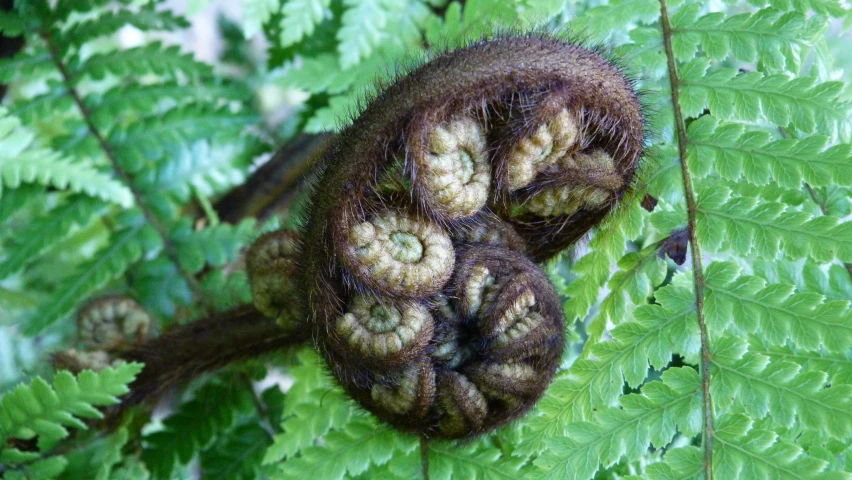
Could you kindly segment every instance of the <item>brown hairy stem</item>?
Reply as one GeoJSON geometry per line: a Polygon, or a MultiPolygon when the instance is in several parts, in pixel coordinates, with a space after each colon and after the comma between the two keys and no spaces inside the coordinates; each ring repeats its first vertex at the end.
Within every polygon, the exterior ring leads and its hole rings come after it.
{"type": "Polygon", "coordinates": [[[262,221],[281,209],[287,207],[292,200],[299,186],[333,137],[329,134],[300,134],[278,150],[269,161],[253,172],[246,182],[230,191],[214,204],[214,208],[222,221],[236,223],[245,218],[254,217],[262,221]]]}
{"type": "Polygon", "coordinates": [[[173,387],[186,382],[204,373],[209,372],[235,362],[252,358],[287,347],[301,344],[308,339],[308,332],[286,331],[251,306],[242,306],[171,330],[143,344],[130,346],[119,352],[118,359],[145,363],[144,369],[130,386],[131,391],[123,401],[124,406],[140,403],[173,387]]]}

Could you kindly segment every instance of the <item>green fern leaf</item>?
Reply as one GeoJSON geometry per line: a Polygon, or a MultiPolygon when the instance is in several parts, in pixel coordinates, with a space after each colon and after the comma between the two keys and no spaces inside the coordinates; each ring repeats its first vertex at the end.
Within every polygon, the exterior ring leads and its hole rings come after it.
{"type": "Polygon", "coordinates": [[[21,78],[39,78],[43,76],[47,73],[57,73],[49,53],[43,47],[39,47],[31,51],[25,50],[16,54],[10,58],[0,58],[0,83],[9,83],[17,80],[21,78]]]}
{"type": "Polygon", "coordinates": [[[683,7],[671,18],[674,34],[673,47],[679,60],[686,61],[693,59],[699,46],[711,58],[722,60],[730,54],[743,62],[754,62],[759,60],[766,69],[777,70],[785,68],[790,71],[798,71],[804,55],[826,28],[825,22],[820,16],[807,19],[799,12],[784,13],[771,7],[754,13],[728,16],[721,12],[711,13],[699,18],[700,4],[691,4],[683,7]]]}
{"type": "Polygon", "coordinates": [[[130,363],[113,368],[108,368],[96,373],[90,370],[83,371],[76,378],[66,371],[61,371],[56,374],[52,386],[39,377],[33,380],[30,385],[21,385],[0,398],[0,462],[6,462],[9,458],[23,453],[7,446],[7,441],[12,438],[28,440],[37,437],[41,450],[50,448],[59,440],[69,435],[66,427],[86,429],[86,425],[80,419],[103,418],[103,414],[94,407],[113,405],[119,402],[118,397],[129,391],[127,386],[142,369],[142,364],[130,363]]]}
{"type": "Polygon", "coordinates": [[[25,331],[28,335],[34,335],[67,314],[80,302],[111,280],[120,276],[146,252],[156,251],[162,248],[162,240],[154,229],[139,218],[135,224],[119,230],[112,235],[108,245],[97,252],[93,258],[78,266],[74,274],[64,282],[59,291],[55,292],[50,301],[45,303],[26,324],[25,331]]]}
{"type": "Polygon", "coordinates": [[[700,480],[704,478],[704,462],[703,453],[699,448],[691,446],[688,446],[672,450],[669,450],[665,453],[664,462],[655,463],[647,466],[646,475],[648,480],[700,480]]]}
{"type": "Polygon", "coordinates": [[[770,345],[783,345],[789,340],[802,349],[814,351],[824,348],[831,352],[847,352],[852,346],[852,312],[847,301],[825,301],[821,294],[809,293],[794,293],[795,286],[788,284],[767,284],[763,278],[740,275],[740,268],[735,264],[728,262],[715,262],[708,266],[705,273],[706,287],[705,311],[708,328],[721,334],[733,322],[737,329],[747,333],[759,332],[761,337],[770,345]]]}
{"type": "Polygon", "coordinates": [[[784,10],[792,8],[800,12],[805,13],[812,9],[819,14],[828,15],[841,19],[846,12],[841,4],[838,0],[773,0],[772,4],[777,8],[784,10]]]}
{"type": "Polygon", "coordinates": [[[32,479],[47,480],[55,478],[62,473],[66,466],[67,461],[60,455],[55,457],[41,459],[26,465],[18,469],[7,472],[4,472],[4,479],[9,480],[28,480],[32,479]]]}
{"type": "Polygon", "coordinates": [[[802,366],[803,370],[823,372],[828,375],[828,382],[833,385],[845,384],[852,385],[852,351],[839,352],[809,351],[787,345],[783,346],[769,345],[758,335],[751,335],[748,340],[749,346],[749,352],[768,357],[772,363],[785,362],[792,362],[802,366]]]}
{"type": "Polygon", "coordinates": [[[363,59],[369,57],[383,39],[383,31],[387,24],[387,18],[380,0],[343,0],[347,8],[342,17],[342,25],[337,35],[340,64],[343,69],[348,69],[359,63],[363,59]]]}
{"type": "Polygon", "coordinates": [[[302,451],[301,455],[279,464],[279,476],[273,477],[282,479],[299,478],[321,478],[327,480],[343,479],[347,473],[352,476],[363,473],[372,465],[381,465],[388,462],[395,453],[411,449],[416,444],[412,439],[401,435],[387,426],[378,424],[374,418],[365,416],[352,419],[343,429],[330,432],[324,436],[322,446],[312,446],[302,451]]]}
{"type": "Polygon", "coordinates": [[[687,134],[690,145],[695,146],[687,151],[691,171],[700,174],[711,166],[724,178],[736,181],[741,178],[756,185],[766,185],[772,181],[786,188],[799,189],[803,181],[815,186],[852,184],[852,170],[849,166],[852,155],[852,144],[836,145],[826,149],[829,141],[828,137],[817,135],[802,139],[787,139],[772,141],[769,132],[756,130],[748,131],[743,125],[721,123],[708,114],[690,124],[687,134]]]}
{"type": "Polygon", "coordinates": [[[262,27],[279,8],[279,0],[246,0],[242,2],[243,10],[243,32],[245,40],[253,37],[262,30],[262,27]]]}
{"type": "Polygon", "coordinates": [[[835,136],[839,130],[845,131],[849,130],[848,106],[838,98],[843,88],[843,82],[832,82],[816,83],[815,77],[790,78],[783,74],[765,76],[757,71],[738,75],[736,70],[724,68],[707,71],[711,62],[705,58],[698,58],[684,65],[680,72],[681,88],[680,103],[685,116],[699,117],[706,105],[715,116],[724,119],[758,120],[762,116],[781,127],[792,126],[806,133],[819,132],[835,136]]]}
{"type": "Polygon", "coordinates": [[[53,81],[47,81],[53,87],[47,92],[28,99],[20,100],[9,106],[9,113],[14,116],[20,118],[24,124],[30,124],[39,119],[47,118],[53,115],[61,115],[66,113],[75,108],[74,101],[68,94],[64,87],[55,85],[53,81]]]}
{"type": "Polygon", "coordinates": [[[163,430],[148,434],[143,437],[146,445],[142,453],[142,459],[149,468],[154,479],[171,479],[175,465],[186,465],[201,451],[209,447],[218,435],[230,429],[239,413],[255,407],[249,391],[244,388],[208,383],[201,387],[195,394],[194,399],[181,405],[178,411],[163,421],[163,430]]]}
{"type": "Polygon", "coordinates": [[[193,274],[200,272],[206,264],[216,267],[222,267],[226,262],[234,260],[241,250],[251,238],[254,228],[254,219],[247,219],[237,225],[221,224],[198,231],[193,231],[191,219],[184,219],[175,225],[169,235],[177,251],[178,260],[183,268],[193,274]]]}
{"type": "MultiPolygon", "coordinates": [[[[460,447],[437,442],[429,444],[429,480],[451,480],[455,478],[461,478],[473,480],[482,480],[499,479],[512,480],[525,477],[525,471],[521,468],[526,464],[524,460],[505,456],[501,451],[484,441],[460,447]]],[[[389,474],[401,480],[416,478],[421,476],[422,461],[419,449],[413,448],[411,452],[404,456],[398,453],[388,464],[389,474]]],[[[383,478],[376,475],[370,478],[383,478]]]]}
{"type": "Polygon", "coordinates": [[[264,464],[271,464],[296,455],[314,444],[316,439],[324,436],[332,429],[339,429],[346,425],[352,416],[354,409],[344,393],[338,389],[334,389],[319,363],[321,361],[314,351],[304,349],[298,355],[299,366],[292,368],[290,372],[295,381],[293,387],[287,394],[287,402],[283,413],[284,419],[281,424],[282,433],[276,436],[273,444],[267,451],[264,458],[264,464]],[[322,400],[323,409],[317,409],[316,404],[322,400]]]}
{"type": "Polygon", "coordinates": [[[769,363],[769,357],[754,353],[746,353],[747,345],[741,338],[724,337],[714,343],[711,364],[711,395],[717,408],[729,408],[736,400],[753,419],[768,417],[773,424],[781,428],[790,428],[794,425],[829,435],[841,441],[852,437],[852,385],[844,384],[827,386],[827,376],[824,372],[814,371],[801,372],[801,365],[787,361],[769,363]]]}
{"type": "Polygon", "coordinates": [[[0,266],[0,280],[18,271],[32,261],[44,250],[68,234],[74,225],[83,225],[104,208],[102,202],[80,196],[74,196],[69,198],[65,204],[52,210],[45,215],[35,219],[18,232],[4,248],[5,255],[0,266]]]}
{"type": "Polygon", "coordinates": [[[768,478],[781,480],[818,479],[848,479],[847,475],[824,472],[829,463],[806,455],[799,446],[791,442],[779,439],[775,432],[753,428],[754,421],[743,414],[722,415],[716,422],[713,437],[713,475],[722,478],[768,478]]]}
{"type": "Polygon", "coordinates": [[[568,425],[564,436],[553,437],[546,441],[547,449],[534,462],[538,469],[532,478],[588,480],[592,478],[600,466],[608,467],[624,456],[630,459],[637,459],[645,453],[649,444],[659,447],[669,443],[678,430],[689,436],[697,434],[702,427],[702,414],[701,381],[696,371],[691,368],[672,368],[663,373],[662,380],[649,383],[644,386],[641,394],[632,394],[621,397],[620,401],[622,408],[608,408],[600,410],[595,416],[594,422],[581,422],[568,425]]]}
{"type": "Polygon", "coordinates": [[[313,34],[316,27],[324,18],[326,9],[330,7],[330,0],[289,0],[281,7],[282,17],[280,24],[281,33],[279,37],[279,43],[281,47],[286,47],[292,45],[313,34]]]}
{"type": "Polygon", "coordinates": [[[258,423],[246,423],[231,430],[225,435],[219,437],[214,445],[201,453],[201,469],[203,473],[203,478],[214,480],[254,480],[261,477],[259,471],[264,452],[271,442],[268,432],[258,423]]]}
{"type": "Polygon", "coordinates": [[[153,42],[142,46],[93,55],[75,70],[75,78],[91,77],[96,80],[104,79],[108,74],[120,77],[133,76],[137,77],[147,74],[152,74],[174,78],[181,74],[194,78],[202,78],[211,76],[212,72],[210,65],[195,61],[191,54],[181,54],[178,46],[164,47],[158,42],[153,42]]]}
{"type": "Polygon", "coordinates": [[[127,25],[131,25],[142,31],[157,30],[172,30],[185,28],[190,25],[184,18],[176,16],[167,10],[161,11],[155,10],[153,3],[134,11],[123,9],[106,12],[95,18],[74,24],[71,28],[63,32],[56,40],[58,44],[78,47],[96,38],[114,34],[127,25]]]}
{"type": "Polygon", "coordinates": [[[0,106],[0,195],[3,187],[14,189],[25,183],[35,183],[63,190],[67,189],[79,193],[84,193],[126,207],[132,206],[133,200],[132,194],[128,188],[84,162],[73,162],[64,158],[55,151],[34,145],[35,134],[22,126],[17,118],[7,115],[7,111],[0,106]]]}
{"type": "MultiPolygon", "coordinates": [[[[625,242],[629,239],[635,238],[641,231],[642,221],[641,208],[636,204],[632,204],[629,208],[600,227],[588,246],[590,252],[577,261],[571,270],[580,277],[573,281],[564,292],[560,292],[569,297],[564,306],[566,321],[570,323],[576,320],[585,318],[592,306],[596,303],[601,287],[610,275],[610,267],[623,253],[625,242]]],[[[599,338],[602,333],[602,329],[590,332],[593,337],[599,338]]]]}
{"type": "Polygon", "coordinates": [[[530,420],[522,444],[517,447],[516,455],[526,456],[537,453],[544,449],[546,439],[562,431],[568,424],[591,419],[596,408],[612,405],[622,393],[625,380],[631,388],[639,386],[646,379],[649,363],[656,369],[663,369],[671,359],[672,351],[691,358],[696,356],[699,347],[694,295],[691,291],[680,287],[668,286],[658,290],[655,294],[660,305],[643,305],[634,311],[635,321],[622,324],[611,332],[613,340],[594,344],[589,352],[595,359],[578,359],[566,372],[561,372],[537,407],[541,415],[530,420]]]}
{"type": "Polygon", "coordinates": [[[710,250],[720,251],[730,249],[743,256],[754,254],[767,259],[775,259],[782,249],[786,257],[794,259],[808,256],[820,262],[829,262],[835,259],[852,263],[852,223],[841,223],[839,219],[829,216],[813,217],[806,212],[787,211],[787,205],[773,202],[763,202],[753,197],[731,196],[731,190],[723,186],[703,186],[698,192],[696,230],[700,241],[710,250]]]}
{"type": "Polygon", "coordinates": [[[145,164],[145,160],[160,159],[167,150],[199,140],[216,138],[221,140],[237,137],[246,126],[256,123],[258,119],[255,113],[233,113],[229,109],[190,104],[186,106],[169,110],[164,114],[141,119],[131,124],[127,129],[113,131],[110,137],[110,143],[117,146],[122,166],[132,173],[138,172],[145,164]]]}

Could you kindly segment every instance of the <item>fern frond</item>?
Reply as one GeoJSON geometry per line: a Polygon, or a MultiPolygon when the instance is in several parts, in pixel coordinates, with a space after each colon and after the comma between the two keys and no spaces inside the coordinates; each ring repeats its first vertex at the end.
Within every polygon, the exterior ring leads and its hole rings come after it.
{"type": "Polygon", "coordinates": [[[595,416],[594,422],[581,422],[568,425],[564,437],[554,437],[546,440],[547,450],[533,462],[539,469],[531,478],[588,480],[592,478],[600,466],[607,467],[615,463],[623,456],[629,459],[637,459],[643,455],[650,444],[659,448],[670,442],[679,429],[687,437],[697,434],[702,426],[702,414],[701,381],[696,371],[691,368],[672,368],[663,373],[662,380],[649,383],[644,386],[641,394],[631,394],[620,397],[621,408],[608,408],[600,410],[595,416]]]}
{"type": "Polygon", "coordinates": [[[382,40],[383,36],[383,30],[386,26],[387,18],[384,10],[381,6],[380,0],[344,0],[343,4],[347,7],[342,17],[342,25],[337,34],[339,58],[341,67],[345,70],[357,64],[363,59],[369,57],[382,40]]]}
{"type": "Polygon", "coordinates": [[[8,115],[6,110],[0,106],[0,181],[0,195],[3,187],[14,189],[25,183],[35,183],[59,189],[82,193],[127,207],[133,205],[133,198],[129,189],[118,181],[99,171],[88,164],[80,161],[74,162],[64,158],[57,152],[34,144],[35,134],[23,127],[18,119],[8,115]]]}
{"type": "Polygon", "coordinates": [[[320,478],[328,480],[339,480],[348,474],[352,476],[363,473],[372,465],[381,465],[389,461],[395,453],[409,451],[417,444],[412,438],[402,436],[387,426],[378,424],[374,418],[364,416],[356,418],[349,422],[340,430],[333,431],[324,436],[322,446],[310,446],[299,455],[279,464],[278,475],[272,479],[309,478],[320,478]]]}
{"type": "Polygon", "coordinates": [[[163,429],[144,436],[145,447],[141,457],[150,470],[154,479],[171,479],[174,468],[178,465],[186,465],[202,450],[208,448],[218,435],[228,430],[234,423],[239,412],[251,409],[254,405],[249,391],[241,387],[207,383],[195,393],[194,399],[181,405],[178,411],[163,421],[163,429]]]}
{"type": "MultiPolygon", "coordinates": [[[[506,456],[498,449],[484,441],[480,441],[460,448],[451,444],[433,443],[429,445],[429,478],[437,480],[450,480],[454,478],[461,478],[473,480],[484,480],[497,479],[512,480],[526,477],[525,460],[506,456]]],[[[388,464],[388,474],[401,480],[421,477],[421,453],[415,449],[406,455],[397,454],[388,464]]],[[[386,478],[377,474],[369,478],[386,478]]],[[[372,468],[368,473],[374,473],[372,468]]]]}
{"type": "Polygon", "coordinates": [[[132,173],[136,173],[145,165],[145,161],[159,159],[168,149],[191,143],[198,140],[232,138],[238,136],[244,128],[257,122],[257,114],[247,112],[233,113],[227,108],[216,108],[211,106],[190,104],[186,106],[172,109],[161,115],[147,117],[134,122],[125,129],[115,130],[110,134],[110,143],[116,146],[123,167],[132,173]]]}
{"type": "Polygon", "coordinates": [[[46,73],[55,73],[54,66],[49,53],[41,45],[31,50],[24,50],[9,58],[0,58],[0,83],[9,83],[21,78],[40,78],[46,73]]]}
{"type": "Polygon", "coordinates": [[[27,440],[38,437],[39,448],[43,450],[52,447],[59,440],[69,435],[66,427],[86,429],[86,425],[80,419],[98,419],[104,417],[95,407],[112,405],[118,403],[118,397],[129,391],[127,386],[142,369],[142,364],[130,363],[96,372],[89,370],[83,371],[76,378],[65,370],[56,374],[52,386],[38,376],[28,385],[21,385],[0,398],[0,462],[18,461],[22,458],[34,458],[32,452],[23,452],[7,445],[7,441],[12,438],[27,440]]]}
{"type": "Polygon", "coordinates": [[[802,349],[813,351],[823,348],[830,352],[847,352],[852,346],[852,312],[847,301],[824,301],[824,296],[813,293],[794,293],[795,286],[788,284],[767,284],[764,279],[754,276],[740,275],[740,268],[732,262],[714,262],[705,269],[706,288],[705,311],[709,329],[722,333],[732,322],[738,330],[748,333],[760,332],[760,336],[769,344],[782,346],[789,340],[802,349]]]}
{"type": "Polygon", "coordinates": [[[827,462],[807,456],[797,444],[779,438],[775,432],[753,428],[754,421],[745,415],[739,414],[729,414],[717,419],[713,434],[713,474],[722,478],[764,478],[797,480],[802,478],[815,479],[835,479],[848,478],[848,475],[826,472],[827,462]]]}
{"type": "Polygon", "coordinates": [[[826,23],[822,17],[807,18],[799,12],[784,12],[769,7],[757,12],[730,16],[717,12],[698,17],[701,7],[698,3],[683,6],[671,19],[673,32],[673,48],[678,60],[685,61],[693,59],[699,46],[710,57],[719,60],[726,58],[729,54],[744,62],[760,61],[764,68],[775,71],[785,68],[795,72],[800,68],[804,55],[818,37],[825,31],[826,23]]]}
{"type": "Polygon", "coordinates": [[[120,9],[113,11],[108,11],[94,18],[84,21],[75,24],[61,34],[57,40],[59,44],[78,47],[99,37],[113,34],[126,25],[131,25],[142,31],[155,30],[172,30],[189,27],[189,23],[183,17],[179,17],[166,10],[160,11],[155,10],[155,4],[151,3],[143,6],[137,10],[120,9]]]}
{"type": "MultiPolygon", "coordinates": [[[[646,478],[649,480],[700,480],[704,478],[704,459],[700,449],[693,446],[685,446],[685,447],[669,450],[665,453],[664,462],[653,463],[646,468],[646,478]]],[[[635,480],[631,477],[625,477],[625,480],[635,480]]],[[[637,477],[636,480],[643,477],[637,477]]]]}
{"type": "Polygon", "coordinates": [[[711,62],[705,58],[697,58],[684,65],[680,73],[681,87],[680,103],[685,116],[698,117],[707,106],[712,114],[722,119],[737,119],[753,121],[762,117],[782,127],[792,126],[806,133],[818,132],[834,135],[849,129],[848,106],[839,99],[843,86],[842,82],[817,83],[814,77],[791,78],[784,74],[765,75],[759,72],[739,74],[734,69],[720,68],[708,71],[711,62]]]}
{"type": "Polygon", "coordinates": [[[138,219],[135,224],[119,230],[112,235],[108,244],[96,253],[94,257],[77,267],[73,275],[64,281],[59,290],[30,318],[25,327],[25,332],[29,335],[34,335],[70,312],[74,307],[108,282],[120,276],[146,252],[156,251],[162,248],[162,241],[154,228],[138,219]]]}
{"type": "Polygon", "coordinates": [[[764,418],[771,413],[770,421],[780,428],[790,428],[794,425],[829,435],[840,440],[845,440],[852,436],[852,385],[844,384],[827,386],[827,376],[824,372],[814,371],[801,372],[801,366],[790,361],[770,362],[768,357],[750,352],[746,353],[747,345],[741,338],[723,337],[715,342],[713,356],[711,360],[712,370],[711,395],[717,408],[727,409],[736,401],[752,418],[764,418]]]}
{"type": "Polygon", "coordinates": [[[698,336],[693,292],[680,287],[668,286],[658,290],[655,294],[660,305],[643,305],[634,311],[635,321],[625,323],[615,328],[611,333],[613,340],[598,343],[591,347],[590,353],[595,359],[578,359],[567,371],[560,374],[538,406],[541,415],[529,421],[523,444],[518,446],[516,455],[529,455],[542,451],[547,438],[559,433],[569,424],[591,419],[596,409],[613,404],[622,393],[625,380],[630,387],[638,387],[645,379],[650,365],[657,369],[662,369],[669,363],[673,351],[692,358],[698,352],[697,340],[698,336]]]}
{"type": "MultiPolygon", "coordinates": [[[[634,203],[619,216],[617,221],[612,221],[601,227],[587,246],[590,251],[573,265],[572,272],[580,276],[570,283],[564,292],[560,292],[569,297],[564,308],[567,323],[571,323],[577,319],[585,318],[592,306],[596,303],[601,287],[610,276],[610,266],[622,255],[626,240],[635,238],[641,231],[642,221],[641,208],[634,203]]],[[[603,333],[601,328],[588,333],[594,338],[598,338],[603,333]]]]}
{"type": "Polygon", "coordinates": [[[196,61],[191,54],[181,54],[179,46],[165,47],[159,42],[153,42],[142,46],[93,55],[75,69],[75,77],[78,81],[84,77],[90,77],[98,81],[109,75],[121,77],[134,76],[138,77],[147,74],[153,74],[175,78],[180,74],[193,78],[202,78],[211,76],[212,70],[209,65],[196,61]]]}
{"type": "Polygon", "coordinates": [[[170,238],[174,243],[181,266],[191,273],[199,273],[206,264],[216,267],[221,267],[227,262],[235,259],[241,250],[253,236],[254,224],[254,219],[247,219],[237,225],[221,224],[198,231],[193,231],[191,219],[185,219],[175,225],[170,234],[170,238]]]}
{"type": "Polygon", "coordinates": [[[279,43],[281,47],[286,47],[301,41],[304,37],[312,35],[316,27],[323,19],[325,15],[325,10],[329,8],[330,4],[330,0],[288,0],[281,8],[282,16],[280,23],[281,33],[279,37],[279,43]]]}
{"type": "Polygon", "coordinates": [[[65,236],[73,226],[84,224],[105,207],[103,203],[86,197],[78,196],[72,196],[62,205],[35,219],[14,235],[9,243],[4,246],[4,256],[0,265],[0,280],[18,271],[32,261],[44,250],[65,236]]]}
{"type": "MultiPolygon", "coordinates": [[[[36,96],[32,98],[16,102],[9,107],[9,113],[14,116],[20,118],[24,124],[30,124],[40,119],[46,118],[53,115],[60,115],[66,113],[74,108],[73,99],[68,95],[66,90],[60,86],[54,86],[47,92],[36,96]]],[[[52,85],[54,81],[47,81],[48,85],[52,85]]]]}
{"type": "Polygon", "coordinates": [[[773,202],[765,202],[753,197],[733,196],[727,187],[715,185],[701,188],[698,192],[697,214],[697,233],[700,240],[709,250],[720,251],[729,249],[743,256],[754,254],[767,259],[776,258],[782,249],[786,257],[794,259],[808,256],[820,262],[829,262],[835,259],[846,262],[852,262],[852,223],[844,223],[835,217],[827,216],[813,217],[806,212],[788,211],[786,205],[773,202]]]}
{"type": "Polygon", "coordinates": [[[803,181],[815,186],[852,184],[852,170],[848,167],[852,156],[852,144],[843,144],[830,146],[828,137],[817,135],[801,139],[785,139],[773,141],[768,131],[748,130],[741,124],[728,124],[718,121],[708,114],[691,123],[687,131],[687,137],[693,148],[689,149],[690,171],[700,176],[705,176],[711,167],[724,178],[735,181],[741,178],[756,185],[766,185],[771,182],[777,182],[780,186],[799,190],[803,181]]]}
{"type": "Polygon", "coordinates": [[[828,382],[833,385],[842,384],[852,384],[852,351],[837,352],[815,351],[809,351],[787,345],[779,346],[767,344],[760,336],[752,335],[748,338],[749,352],[768,357],[772,363],[783,362],[792,362],[802,366],[803,370],[823,372],[828,375],[828,382]]]}
{"type": "Polygon", "coordinates": [[[271,443],[270,436],[259,423],[246,423],[233,429],[225,436],[220,436],[214,445],[201,453],[201,469],[203,473],[203,478],[213,480],[254,480],[260,477],[260,466],[265,450],[271,443]]]}

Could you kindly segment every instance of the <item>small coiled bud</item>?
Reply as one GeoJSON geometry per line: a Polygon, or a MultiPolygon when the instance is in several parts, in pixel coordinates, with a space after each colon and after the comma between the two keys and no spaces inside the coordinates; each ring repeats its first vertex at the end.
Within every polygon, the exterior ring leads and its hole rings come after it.
{"type": "Polygon", "coordinates": [[[508,154],[507,163],[507,186],[510,191],[517,190],[530,184],[539,173],[555,164],[569,153],[571,149],[577,147],[580,134],[580,130],[577,120],[567,109],[562,109],[557,114],[538,126],[532,135],[523,137],[516,143],[508,154]]]}
{"type": "Polygon", "coordinates": [[[266,316],[277,319],[281,326],[286,327],[299,317],[297,310],[299,303],[297,281],[299,264],[298,260],[301,238],[297,232],[278,230],[262,234],[249,248],[245,257],[247,271],[251,285],[253,298],[256,308],[266,316]]]}
{"type": "Polygon", "coordinates": [[[425,152],[420,155],[416,154],[414,179],[418,190],[424,200],[448,220],[457,219],[471,216],[480,210],[487,203],[491,181],[491,167],[486,151],[485,133],[476,120],[468,116],[461,116],[435,126],[428,134],[428,144],[425,152]]]}
{"type": "Polygon", "coordinates": [[[420,353],[432,339],[434,327],[433,319],[426,307],[416,303],[377,298],[373,296],[359,295],[352,300],[345,313],[339,317],[334,324],[334,331],[345,349],[364,362],[385,367],[393,367],[410,359],[420,353]]]}
{"type": "Polygon", "coordinates": [[[144,309],[133,299],[125,296],[117,295],[112,295],[91,300],[79,310],[77,317],[77,324],[80,343],[90,350],[97,350],[110,351],[124,346],[143,342],[147,339],[151,324],[151,319],[144,309]]]}
{"type": "Polygon", "coordinates": [[[428,295],[441,289],[451,275],[454,262],[452,243],[446,231],[430,220],[399,212],[388,211],[373,217],[368,221],[353,225],[349,232],[349,243],[351,268],[364,283],[386,294],[407,297],[428,295]]]}

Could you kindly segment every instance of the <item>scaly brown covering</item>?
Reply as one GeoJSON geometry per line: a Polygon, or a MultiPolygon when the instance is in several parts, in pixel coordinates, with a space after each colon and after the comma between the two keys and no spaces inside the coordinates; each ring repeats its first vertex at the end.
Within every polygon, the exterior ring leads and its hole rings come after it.
{"type": "MultiPolygon", "coordinates": [[[[308,317],[313,338],[340,384],[360,405],[397,428],[434,438],[469,438],[492,430],[526,413],[548,388],[563,354],[564,321],[559,298],[538,265],[574,243],[601,221],[630,189],[645,140],[642,111],[630,81],[600,54],[558,39],[532,35],[496,38],[440,55],[383,88],[331,145],[324,159],[324,171],[313,193],[311,214],[302,239],[295,290],[308,317]]],[[[275,294],[268,281],[263,288],[266,295],[275,294]]],[[[291,279],[295,263],[289,262],[287,275],[291,279]]],[[[288,281],[281,281],[282,288],[294,288],[288,281]]],[[[269,307],[262,298],[257,307],[269,307]]]]}

